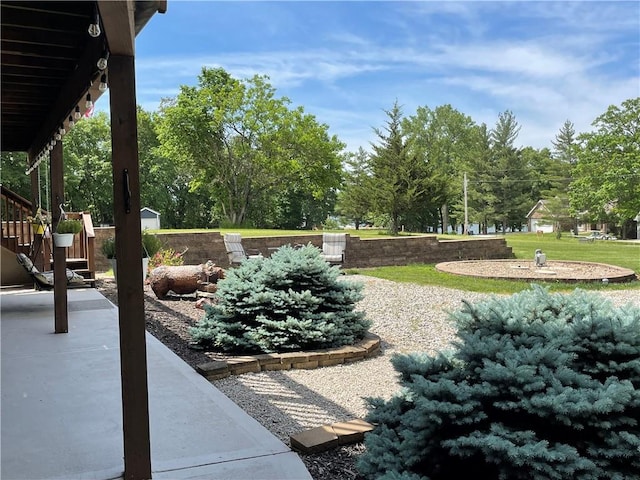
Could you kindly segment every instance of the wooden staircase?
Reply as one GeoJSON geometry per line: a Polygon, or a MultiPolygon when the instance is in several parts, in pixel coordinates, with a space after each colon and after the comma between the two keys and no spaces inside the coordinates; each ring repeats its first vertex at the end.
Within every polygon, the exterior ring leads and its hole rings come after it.
{"type": "MultiPolygon", "coordinates": [[[[1,217],[0,228],[1,232],[0,239],[1,245],[16,254],[21,253],[28,255],[39,270],[44,271],[53,270],[52,241],[49,231],[44,234],[37,233],[33,225],[26,218],[32,215],[34,210],[32,203],[3,186],[0,185],[0,211],[1,217]]],[[[95,235],[91,215],[87,212],[66,212],[67,218],[78,219],[83,222],[83,229],[81,233],[74,236],[73,246],[66,248],[66,266],[84,277],[91,286],[95,286],[95,235]]]]}

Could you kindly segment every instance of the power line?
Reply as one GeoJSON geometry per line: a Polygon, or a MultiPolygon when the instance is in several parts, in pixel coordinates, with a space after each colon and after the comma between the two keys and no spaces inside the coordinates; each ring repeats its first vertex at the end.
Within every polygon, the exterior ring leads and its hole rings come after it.
{"type": "MultiPolygon", "coordinates": [[[[504,177],[500,179],[474,180],[466,180],[470,183],[480,184],[485,183],[499,183],[505,180],[512,182],[558,182],[567,181],[571,182],[580,179],[578,178],[561,178],[553,177],[543,178],[537,177],[533,179],[515,179],[508,177],[504,177]]],[[[615,175],[616,178],[621,179],[640,178],[640,173],[628,173],[630,174],[615,175]]]]}

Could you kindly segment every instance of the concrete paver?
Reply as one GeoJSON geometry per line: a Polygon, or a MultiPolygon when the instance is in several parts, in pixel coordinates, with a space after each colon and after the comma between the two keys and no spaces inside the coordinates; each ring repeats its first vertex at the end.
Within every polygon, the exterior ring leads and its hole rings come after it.
{"type": "Polygon", "coordinates": [[[290,440],[292,448],[305,453],[315,453],[327,450],[342,445],[364,441],[364,434],[374,429],[373,425],[361,419],[355,419],[349,421],[339,422],[310,429],[291,436],[290,440]]]}

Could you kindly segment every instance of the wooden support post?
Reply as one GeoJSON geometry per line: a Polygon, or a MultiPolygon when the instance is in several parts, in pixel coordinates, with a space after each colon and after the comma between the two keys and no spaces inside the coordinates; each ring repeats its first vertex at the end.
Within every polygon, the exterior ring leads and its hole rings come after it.
{"type": "Polygon", "coordinates": [[[116,256],[118,272],[118,299],[124,442],[124,478],[128,480],[139,480],[151,478],[150,444],[144,299],[142,276],[142,257],[139,178],[134,60],[133,56],[111,54],[109,61],[109,71],[114,197],[114,213],[116,237],[116,256]]]}
{"type": "MultiPolygon", "coordinates": [[[[54,295],[55,333],[68,333],[68,328],[67,279],[66,278],[66,249],[54,246],[53,250],[54,272],[54,295]]],[[[61,141],[58,141],[51,153],[50,166],[50,172],[52,220],[52,226],[54,231],[60,217],[60,210],[59,205],[64,202],[63,148],[61,141]]]]}

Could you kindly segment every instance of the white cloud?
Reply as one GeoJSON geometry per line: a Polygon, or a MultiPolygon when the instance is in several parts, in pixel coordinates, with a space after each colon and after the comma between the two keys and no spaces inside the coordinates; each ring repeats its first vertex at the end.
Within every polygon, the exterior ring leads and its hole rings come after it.
{"type": "MultiPolygon", "coordinates": [[[[639,95],[638,36],[640,6],[633,2],[403,2],[396,5],[384,3],[390,14],[367,29],[355,18],[335,18],[333,29],[314,31],[323,44],[310,40],[305,48],[305,38],[296,36],[289,49],[281,43],[271,48],[266,40],[274,31],[267,32],[264,45],[234,43],[234,52],[220,46],[212,50],[225,53],[160,55],[137,58],[139,92],[145,98],[175,96],[181,84],[194,85],[203,65],[223,68],[235,77],[246,78],[256,74],[267,75],[279,94],[288,96],[294,105],[302,105],[355,150],[358,146],[369,147],[369,140],[375,140],[371,128],[381,126],[385,120],[384,110],[397,98],[407,116],[419,105],[436,106],[449,103],[475,120],[493,126],[500,112],[512,109],[522,127],[519,141],[537,147],[548,146],[566,118],[574,122],[577,131],[589,131],[591,122],[609,106],[639,95]],[[395,26],[391,31],[379,32],[385,24],[395,26]]],[[[289,25],[293,32],[303,31],[308,19],[288,13],[277,25],[289,25]]],[[[278,4],[278,12],[286,11],[286,4],[278,4]]]]}
{"type": "Polygon", "coordinates": [[[492,72],[521,74],[536,77],[557,77],[565,74],[584,71],[584,65],[572,55],[564,55],[533,43],[500,42],[496,43],[487,43],[481,46],[467,45],[451,47],[443,45],[441,57],[448,67],[456,68],[475,69],[492,72]]]}

